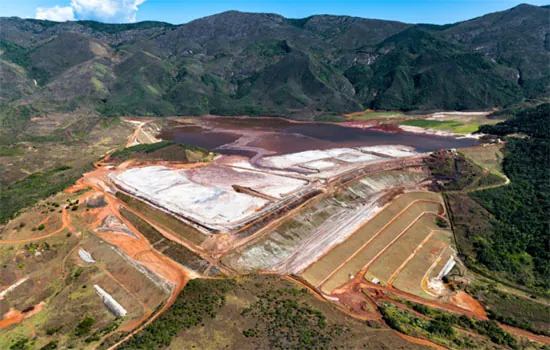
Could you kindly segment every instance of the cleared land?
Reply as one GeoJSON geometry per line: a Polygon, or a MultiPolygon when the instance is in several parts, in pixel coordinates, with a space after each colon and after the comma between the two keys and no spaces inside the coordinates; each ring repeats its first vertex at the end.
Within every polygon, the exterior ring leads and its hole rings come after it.
{"type": "Polygon", "coordinates": [[[375,238],[365,247],[356,253],[356,255],[331,277],[324,283],[322,289],[326,292],[330,292],[347,281],[350,275],[354,276],[365,266],[369,264],[390,245],[407,233],[407,228],[415,223],[426,212],[437,213],[442,211],[442,205],[433,203],[422,203],[416,203],[399,216],[385,228],[378,232],[375,238]]]}
{"type": "Polygon", "coordinates": [[[344,228],[344,222],[357,222],[356,227],[360,227],[368,218],[370,213],[375,214],[380,205],[374,199],[389,189],[397,187],[414,187],[426,176],[422,171],[414,172],[403,170],[398,170],[374,174],[361,179],[343,189],[333,196],[323,198],[312,203],[298,213],[283,221],[279,226],[260,238],[249,243],[223,259],[224,263],[240,271],[251,271],[259,269],[270,270],[281,272],[294,273],[301,270],[300,266],[306,266],[314,261],[333,246],[346,239],[347,235],[353,234],[355,224],[350,226],[349,231],[344,228]]]}
{"type": "Polygon", "coordinates": [[[501,144],[491,144],[476,147],[464,148],[457,149],[459,152],[480,166],[489,170],[492,172],[502,176],[502,160],[505,158],[501,150],[504,146],[501,144]]]}
{"type": "Polygon", "coordinates": [[[425,292],[422,285],[425,274],[434,264],[442,260],[446,261],[443,255],[450,256],[451,251],[450,244],[451,236],[450,232],[444,231],[440,231],[431,237],[415,255],[405,266],[397,276],[394,276],[393,286],[398,289],[422,297],[433,299],[433,296],[425,292]]]}
{"type": "Polygon", "coordinates": [[[394,272],[403,264],[412,252],[428,238],[429,239],[430,235],[439,228],[436,224],[434,215],[425,215],[413,224],[405,233],[402,238],[396,241],[396,243],[389,248],[377,259],[373,263],[366,273],[365,278],[369,280],[376,278],[383,284],[386,285],[394,272]]]}
{"type": "Polygon", "coordinates": [[[302,273],[302,277],[313,285],[317,286],[326,281],[322,290],[328,292],[349,280],[349,274],[355,275],[362,268],[382,249],[394,239],[409,225],[425,211],[431,211],[437,213],[442,211],[439,194],[427,192],[412,192],[401,195],[346,240],[309,267],[302,273]]]}

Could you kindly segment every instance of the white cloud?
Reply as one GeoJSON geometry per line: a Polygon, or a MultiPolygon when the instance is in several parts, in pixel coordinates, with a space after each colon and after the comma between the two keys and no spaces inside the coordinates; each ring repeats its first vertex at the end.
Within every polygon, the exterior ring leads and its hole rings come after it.
{"type": "Polygon", "coordinates": [[[71,21],[75,20],[73,8],[69,6],[65,7],[55,6],[51,8],[36,8],[36,19],[48,20],[60,22],[71,21]]]}
{"type": "Polygon", "coordinates": [[[143,4],[146,0],[71,0],[71,6],[76,13],[79,19],[92,19],[107,22],[135,22],[139,4],[143,4]]]}

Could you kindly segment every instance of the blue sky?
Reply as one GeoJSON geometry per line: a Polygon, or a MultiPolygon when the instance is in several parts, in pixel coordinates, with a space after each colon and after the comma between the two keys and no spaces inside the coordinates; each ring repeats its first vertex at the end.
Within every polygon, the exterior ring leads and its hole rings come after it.
{"type": "MultiPolygon", "coordinates": [[[[327,14],[348,15],[369,18],[389,19],[412,23],[433,23],[440,24],[451,23],[468,19],[492,12],[499,11],[518,5],[522,1],[504,0],[419,0],[415,1],[399,0],[267,0],[260,1],[244,0],[223,1],[219,0],[0,0],[0,16],[17,16],[25,18],[42,18],[56,20],[94,19],[106,22],[128,22],[148,20],[164,21],[177,24],[189,22],[194,19],[229,10],[237,10],[251,12],[269,12],[276,13],[292,18],[301,18],[316,14],[327,14]]],[[[544,5],[550,1],[533,0],[528,3],[535,5],[544,5]]]]}

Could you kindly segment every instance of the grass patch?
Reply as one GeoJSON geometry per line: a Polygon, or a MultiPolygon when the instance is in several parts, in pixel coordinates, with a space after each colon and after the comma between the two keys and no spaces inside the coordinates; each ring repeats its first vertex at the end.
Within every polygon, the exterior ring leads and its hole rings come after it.
{"type": "Polygon", "coordinates": [[[95,77],[92,77],[91,80],[93,84],[96,91],[103,91],[105,88],[102,82],[95,77]]]}
{"type": "Polygon", "coordinates": [[[399,112],[385,111],[387,112],[368,112],[361,114],[350,114],[351,118],[354,120],[366,120],[382,118],[397,118],[402,117],[405,115],[403,113],[399,112]]]}
{"type": "Polygon", "coordinates": [[[0,157],[11,157],[21,155],[25,153],[17,147],[1,146],[0,147],[0,157]]]}
{"type": "Polygon", "coordinates": [[[230,286],[236,283],[232,280],[207,281],[194,279],[190,281],[186,286],[172,306],[142,331],[120,346],[119,349],[154,349],[164,347],[170,345],[172,338],[176,336],[180,330],[189,329],[216,317],[217,311],[226,303],[225,294],[230,286]]]}
{"type": "Polygon", "coordinates": [[[320,116],[315,116],[314,120],[320,122],[343,122],[347,120],[347,119],[341,116],[337,115],[318,115],[320,116]]]}
{"type": "Polygon", "coordinates": [[[456,329],[457,328],[474,332],[489,339],[493,343],[515,349],[519,348],[516,339],[511,335],[502,329],[493,321],[480,321],[472,319],[464,315],[460,316],[450,313],[431,308],[418,304],[409,302],[405,302],[416,311],[432,319],[418,317],[408,310],[402,309],[391,303],[383,303],[380,309],[384,319],[389,326],[405,334],[417,337],[423,337],[438,344],[448,348],[485,348],[484,344],[477,339],[463,333],[456,329]]]}
{"type": "Polygon", "coordinates": [[[402,125],[418,127],[429,129],[440,130],[448,131],[456,133],[469,134],[477,131],[480,125],[476,123],[464,124],[460,122],[452,120],[440,120],[418,119],[410,119],[398,123],[402,125]]]}
{"type": "Polygon", "coordinates": [[[398,124],[403,125],[411,126],[441,130],[448,130],[453,128],[462,126],[464,124],[454,121],[441,121],[437,120],[419,119],[410,119],[401,122],[398,124]]]}
{"type": "Polygon", "coordinates": [[[45,172],[40,172],[34,173],[27,177],[10,185],[4,189],[0,191],[0,224],[6,223],[9,220],[18,215],[21,210],[34,204],[40,200],[50,196],[61,191],[75,182],[87,168],[83,169],[74,169],[64,166],[45,172]]]}
{"type": "Polygon", "coordinates": [[[119,161],[127,160],[135,157],[156,158],[174,161],[183,161],[188,162],[209,160],[210,152],[207,150],[201,147],[177,143],[170,141],[162,141],[157,143],[147,144],[141,144],[133,146],[114,152],[110,157],[119,161]],[[167,152],[161,152],[161,150],[167,150],[167,152]]]}
{"type": "Polygon", "coordinates": [[[503,292],[499,290],[493,285],[475,284],[467,287],[467,291],[489,308],[488,315],[491,319],[541,335],[550,336],[550,328],[548,324],[548,318],[550,314],[550,307],[525,298],[503,292]]]}
{"type": "Polygon", "coordinates": [[[452,129],[453,132],[460,133],[469,134],[478,131],[479,125],[480,124],[474,123],[472,124],[468,124],[460,126],[457,126],[452,129]]]}

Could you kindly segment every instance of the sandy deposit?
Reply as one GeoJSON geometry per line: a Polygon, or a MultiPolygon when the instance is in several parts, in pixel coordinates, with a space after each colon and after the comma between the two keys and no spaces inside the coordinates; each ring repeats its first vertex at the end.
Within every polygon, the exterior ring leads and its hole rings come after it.
{"type": "Polygon", "coordinates": [[[148,167],[130,169],[121,173],[109,175],[111,179],[126,191],[138,197],[143,198],[155,204],[172,212],[189,217],[206,225],[230,223],[245,218],[267,204],[266,200],[239,193],[221,188],[213,183],[205,185],[194,182],[190,179],[188,169],[172,169],[162,166],[150,166],[148,167]]]}
{"type": "Polygon", "coordinates": [[[411,157],[419,154],[412,147],[397,145],[389,145],[385,146],[375,146],[351,148],[338,148],[322,150],[313,150],[263,158],[257,163],[260,167],[280,173],[286,171],[291,171],[300,173],[311,178],[318,178],[325,179],[337,176],[353,168],[364,165],[386,161],[390,158],[398,158],[411,157]]]}
{"type": "Polygon", "coordinates": [[[333,148],[335,149],[319,150],[314,150],[269,157],[264,158],[259,162],[262,166],[282,169],[291,168],[296,166],[333,158],[343,160],[347,162],[357,162],[370,160],[378,158],[378,157],[371,155],[362,153],[362,152],[349,148],[333,148]]]}
{"type": "Polygon", "coordinates": [[[298,273],[304,270],[314,262],[335,246],[344,241],[362,226],[371,218],[379,212],[383,208],[377,202],[382,194],[377,195],[371,202],[352,211],[340,213],[330,218],[313,231],[307,239],[298,244],[283,262],[270,267],[270,269],[287,273],[298,273]]]}
{"type": "Polygon", "coordinates": [[[375,146],[361,147],[356,149],[365,152],[371,152],[385,156],[397,158],[414,156],[419,154],[411,147],[404,146],[398,145],[392,145],[390,146],[375,146]]]}
{"type": "Polygon", "coordinates": [[[308,183],[303,180],[262,172],[250,171],[234,167],[208,166],[187,171],[188,176],[191,181],[204,186],[211,186],[214,182],[218,188],[222,188],[226,191],[233,191],[232,185],[238,185],[250,188],[272,197],[282,198],[291,193],[298,190],[308,183]]]}

